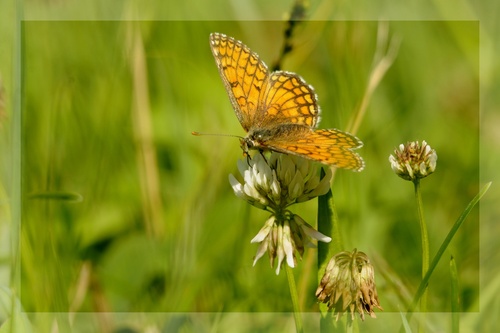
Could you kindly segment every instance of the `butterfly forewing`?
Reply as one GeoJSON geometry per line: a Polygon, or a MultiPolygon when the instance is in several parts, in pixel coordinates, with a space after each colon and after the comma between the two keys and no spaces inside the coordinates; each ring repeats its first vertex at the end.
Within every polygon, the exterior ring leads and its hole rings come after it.
{"type": "Polygon", "coordinates": [[[262,92],[267,90],[268,74],[268,70],[264,62],[261,61],[256,53],[252,52],[249,48],[240,42],[221,34],[214,33],[210,35],[211,48],[219,70],[220,75],[224,83],[232,104],[234,110],[243,128],[247,131],[255,121],[254,120],[257,110],[258,104],[261,99],[262,92]]]}

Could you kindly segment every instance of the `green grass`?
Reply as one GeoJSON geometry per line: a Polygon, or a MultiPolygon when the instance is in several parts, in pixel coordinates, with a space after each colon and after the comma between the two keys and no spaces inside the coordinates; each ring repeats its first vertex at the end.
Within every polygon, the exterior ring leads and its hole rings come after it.
{"type": "MultiPolygon", "coordinates": [[[[281,49],[284,22],[238,21],[149,21],[133,23],[122,21],[24,21],[22,47],[22,129],[20,269],[20,301],[34,327],[48,332],[56,317],[59,327],[81,332],[129,326],[143,329],[148,326],[182,331],[295,331],[285,271],[277,276],[264,257],[252,268],[252,259],[258,246],[249,243],[268,216],[235,197],[227,179],[229,172],[237,176],[236,160],[242,157],[238,141],[232,137],[192,137],[191,131],[240,135],[244,134],[233,112],[209,48],[208,33],[218,31],[242,40],[271,67],[281,49]],[[136,96],[129,32],[143,36],[137,47],[143,50],[149,109],[141,109],[151,121],[151,130],[138,129],[133,107],[136,96]],[[142,157],[149,136],[156,160],[142,157]],[[146,185],[157,176],[158,192],[146,185]],[[76,310],[74,319],[66,313],[76,310]]],[[[359,151],[367,163],[362,173],[337,170],[332,191],[345,251],[355,248],[368,254],[375,267],[378,294],[384,311],[357,324],[360,331],[397,330],[403,324],[399,311],[406,310],[421,280],[420,236],[412,183],[400,180],[390,169],[388,157],[401,142],[424,139],[438,152],[437,172],[420,182],[432,258],[464,208],[488,179],[480,178],[479,150],[480,120],[479,23],[472,21],[396,21],[389,23],[390,33],[402,40],[398,56],[374,94],[357,135],[365,144],[359,151]]],[[[294,48],[281,67],[301,75],[317,92],[322,110],[321,128],[345,128],[363,97],[375,50],[378,23],[367,21],[303,22],[294,33],[294,48]]],[[[479,211],[476,207],[459,230],[429,280],[427,321],[431,331],[449,330],[451,323],[450,255],[456,263],[463,332],[487,328],[480,310],[480,282],[498,292],[498,280],[480,281],[479,268],[488,261],[481,261],[479,211]]],[[[304,259],[294,270],[306,332],[319,329],[319,307],[313,295],[317,286],[316,249],[307,249],[304,259]]],[[[308,223],[316,225],[316,201],[293,207],[308,223]]],[[[8,135],[4,135],[0,147],[11,147],[8,135]]],[[[487,143],[485,153],[493,153],[498,145],[487,143]]],[[[9,260],[0,260],[0,269],[8,269],[9,260]]],[[[9,187],[7,170],[1,187],[9,187]]],[[[486,247],[486,254],[493,256],[494,247],[486,247]]],[[[7,316],[0,311],[0,325],[7,316]]],[[[9,219],[2,209],[2,221],[9,219]]],[[[498,302],[486,303],[498,309],[498,302]]],[[[7,199],[2,193],[2,207],[7,199]]],[[[5,277],[0,283],[9,286],[5,277]]]]}

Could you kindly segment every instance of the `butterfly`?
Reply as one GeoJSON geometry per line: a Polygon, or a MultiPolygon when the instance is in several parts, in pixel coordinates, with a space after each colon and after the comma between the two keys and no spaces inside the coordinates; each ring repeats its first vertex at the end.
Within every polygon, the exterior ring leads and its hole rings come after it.
{"type": "Polygon", "coordinates": [[[259,56],[240,41],[220,33],[211,33],[210,38],[210,46],[223,82],[236,115],[247,135],[241,139],[241,146],[246,156],[251,148],[262,151],[270,150],[282,153],[296,155],[331,166],[359,171],[364,168],[364,161],[353,149],[360,148],[363,144],[359,139],[348,133],[335,129],[316,129],[320,119],[320,109],[315,91],[297,74],[285,71],[270,72],[259,56]]]}

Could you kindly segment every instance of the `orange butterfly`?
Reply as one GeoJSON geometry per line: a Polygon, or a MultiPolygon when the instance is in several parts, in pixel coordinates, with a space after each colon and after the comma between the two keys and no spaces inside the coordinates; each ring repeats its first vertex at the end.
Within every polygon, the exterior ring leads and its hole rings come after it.
{"type": "Polygon", "coordinates": [[[249,149],[270,150],[287,154],[293,154],[331,166],[361,171],[364,166],[363,158],[351,150],[362,146],[362,142],[351,134],[335,129],[315,129],[320,120],[320,110],[315,92],[301,77],[294,73],[283,71],[277,71],[270,73],[265,63],[243,43],[221,33],[211,33],[210,38],[210,45],[222,79],[237,117],[248,136],[241,139],[241,146],[246,154],[249,149]]]}

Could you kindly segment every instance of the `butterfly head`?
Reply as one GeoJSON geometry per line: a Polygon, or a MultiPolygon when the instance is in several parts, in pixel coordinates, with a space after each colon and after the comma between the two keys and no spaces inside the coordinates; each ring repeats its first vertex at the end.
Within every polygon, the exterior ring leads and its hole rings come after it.
{"type": "Polygon", "coordinates": [[[250,149],[257,150],[264,150],[269,147],[267,147],[266,143],[273,135],[270,130],[266,129],[253,130],[251,129],[248,133],[246,137],[240,139],[240,145],[243,151],[245,156],[247,156],[250,149]]]}
{"type": "Polygon", "coordinates": [[[254,140],[247,136],[248,137],[240,138],[240,146],[243,152],[243,156],[248,157],[250,156],[248,152],[252,149],[258,149],[254,140]]]}
{"type": "Polygon", "coordinates": [[[250,150],[257,150],[263,152],[261,151],[269,150],[269,147],[266,146],[265,141],[265,135],[264,137],[262,133],[253,133],[253,131],[250,131],[246,137],[242,138],[240,138],[240,146],[243,151],[243,155],[246,157],[250,156],[249,153],[250,150]]]}

